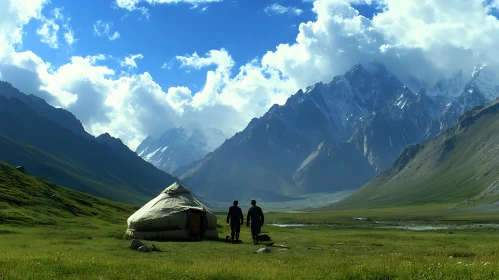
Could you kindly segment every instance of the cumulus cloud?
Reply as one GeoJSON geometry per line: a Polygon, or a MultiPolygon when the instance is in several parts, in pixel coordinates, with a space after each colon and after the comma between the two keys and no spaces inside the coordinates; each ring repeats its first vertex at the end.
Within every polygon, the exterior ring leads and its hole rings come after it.
{"type": "Polygon", "coordinates": [[[111,31],[111,29],[113,25],[113,23],[105,22],[98,20],[94,25],[94,35],[97,36],[104,36],[108,37],[109,40],[113,41],[119,38],[120,37],[120,33],[116,31],[111,31]]]}
{"type": "MultiPolygon", "coordinates": [[[[315,0],[312,11],[317,15],[316,20],[299,24],[295,43],[283,44],[238,68],[229,52],[222,48],[202,54],[194,53],[176,56],[181,69],[206,71],[206,82],[199,91],[180,85],[165,89],[161,88],[148,72],[136,74],[122,73],[102,64],[109,56],[72,57],[64,66],[55,67],[32,52],[16,52],[14,46],[22,43],[22,27],[32,19],[40,19],[44,1],[31,0],[29,9],[12,0],[0,12],[0,72],[2,79],[12,82],[24,91],[44,96],[50,103],[70,110],[81,120],[88,131],[95,135],[106,132],[120,138],[132,148],[136,147],[141,139],[150,134],[160,134],[164,129],[177,125],[215,126],[230,134],[242,129],[254,117],[261,116],[275,103],[282,104],[297,90],[321,81],[326,82],[350,69],[354,64],[377,60],[405,81],[417,80],[422,84],[430,85],[438,78],[447,76],[461,69],[470,75],[474,66],[488,63],[489,67],[499,64],[499,36],[499,21],[491,13],[497,6],[497,1],[486,2],[461,0],[445,1],[415,0],[350,1],[344,0],[315,0]],[[359,14],[351,4],[360,2],[384,7],[371,20],[359,14]]],[[[134,69],[140,54],[124,57],[122,67],[134,69]]],[[[117,0],[125,9],[135,9],[140,0],[117,0]]],[[[172,1],[147,0],[150,4],[176,2],[172,1]]]]}
{"type": "Polygon", "coordinates": [[[288,7],[280,5],[280,4],[275,3],[266,7],[265,7],[264,11],[269,14],[272,15],[280,15],[284,14],[295,15],[300,15],[303,11],[300,9],[296,7],[288,7]]]}
{"type": "Polygon", "coordinates": [[[133,55],[130,55],[126,57],[122,60],[120,62],[121,67],[126,67],[124,68],[132,69],[137,68],[137,65],[135,60],[139,59],[143,59],[143,55],[141,54],[137,54],[133,55]]]}

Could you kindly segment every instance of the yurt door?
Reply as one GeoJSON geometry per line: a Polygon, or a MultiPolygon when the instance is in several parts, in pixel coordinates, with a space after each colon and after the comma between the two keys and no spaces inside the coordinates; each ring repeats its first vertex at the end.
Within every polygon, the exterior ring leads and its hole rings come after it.
{"type": "Polygon", "coordinates": [[[190,217],[189,220],[190,236],[195,239],[200,240],[204,239],[204,227],[205,213],[198,211],[191,211],[190,217]]]}

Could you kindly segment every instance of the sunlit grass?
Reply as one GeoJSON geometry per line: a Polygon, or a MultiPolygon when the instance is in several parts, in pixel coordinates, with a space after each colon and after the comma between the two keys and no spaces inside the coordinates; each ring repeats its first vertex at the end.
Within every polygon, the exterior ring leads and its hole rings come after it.
{"type": "MultiPolygon", "coordinates": [[[[225,224],[219,224],[219,236],[222,240],[199,242],[145,242],[150,245],[155,244],[162,252],[140,253],[129,249],[130,240],[124,239],[127,217],[135,211],[136,207],[106,200],[60,187],[20,173],[5,165],[0,166],[0,279],[241,279],[497,279],[499,268],[499,248],[497,244],[497,233],[491,228],[475,228],[467,230],[454,230],[452,235],[445,230],[430,232],[416,232],[383,229],[378,227],[395,223],[458,223],[499,221],[498,214],[479,215],[468,212],[446,210],[446,205],[413,206],[368,210],[335,211],[307,213],[266,213],[266,224],[262,230],[271,236],[276,245],[286,245],[291,249],[270,247],[271,253],[258,255],[255,251],[263,246],[253,246],[248,228],[242,227],[242,244],[229,244],[222,239],[230,232],[225,224]],[[315,226],[282,228],[270,225],[274,223],[311,223],[315,226]],[[356,217],[369,218],[364,221],[356,221],[356,217]]],[[[219,223],[223,222],[226,217],[220,216],[219,223]]]]}
{"type": "MultiPolygon", "coordinates": [[[[140,253],[127,249],[130,241],[123,239],[124,226],[85,218],[81,224],[94,227],[66,226],[22,227],[0,226],[0,279],[497,279],[499,268],[499,250],[496,245],[497,233],[492,230],[472,231],[455,231],[453,235],[442,232],[415,232],[369,228],[353,228],[349,226],[323,226],[284,228],[267,225],[263,228],[278,244],[287,245],[290,249],[270,248],[270,254],[255,254],[256,250],[262,246],[252,246],[248,229],[243,227],[242,239],[245,243],[235,245],[220,241],[190,242],[145,242],[155,244],[163,252],[140,253]]],[[[228,232],[225,225],[220,225],[219,235],[222,239],[228,232]]]]}

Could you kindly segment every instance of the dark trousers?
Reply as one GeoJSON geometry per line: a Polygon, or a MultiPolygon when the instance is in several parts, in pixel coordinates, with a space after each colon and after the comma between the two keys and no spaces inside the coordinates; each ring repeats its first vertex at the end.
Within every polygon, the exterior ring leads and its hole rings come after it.
{"type": "Polygon", "coordinates": [[[239,223],[235,224],[231,224],[231,235],[232,239],[233,239],[235,235],[236,239],[239,239],[240,229],[240,224],[239,223]]]}
{"type": "Polygon", "coordinates": [[[261,231],[261,227],[259,226],[254,226],[252,225],[251,229],[251,233],[254,244],[258,244],[258,235],[259,235],[261,231]]]}

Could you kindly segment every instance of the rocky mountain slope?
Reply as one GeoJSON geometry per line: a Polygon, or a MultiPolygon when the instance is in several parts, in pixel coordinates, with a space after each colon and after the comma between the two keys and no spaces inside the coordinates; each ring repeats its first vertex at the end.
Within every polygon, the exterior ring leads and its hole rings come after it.
{"type": "Polygon", "coordinates": [[[487,105],[477,107],[461,116],[456,125],[427,141],[406,148],[393,164],[364,186],[342,201],[336,204],[336,208],[344,207],[351,208],[365,208],[435,203],[470,204],[477,207],[498,209],[499,205],[499,194],[498,189],[499,171],[499,101],[495,101],[487,105]]]}
{"type": "Polygon", "coordinates": [[[282,106],[274,105],[263,117],[253,119],[244,130],[227,141],[218,149],[190,167],[180,177],[187,186],[208,199],[231,199],[235,197],[259,197],[267,199],[281,199],[285,196],[317,192],[329,192],[359,188],[376,174],[392,163],[404,148],[433,136],[453,125],[462,112],[477,105],[483,104],[498,94],[490,80],[485,79],[484,69],[477,69],[467,82],[442,81],[431,90],[413,93],[381,65],[374,63],[366,65],[356,65],[344,75],[335,77],[329,84],[320,83],[296,93],[282,106]],[[442,92],[446,87],[449,92],[442,92]]]}
{"type": "Polygon", "coordinates": [[[153,164],[158,168],[167,172],[172,173],[179,168],[183,166],[188,165],[202,158],[207,154],[214,151],[217,148],[228,138],[223,132],[217,129],[191,129],[184,127],[180,127],[167,130],[159,137],[148,136],[136,149],[136,153],[145,160],[153,164]]]}

